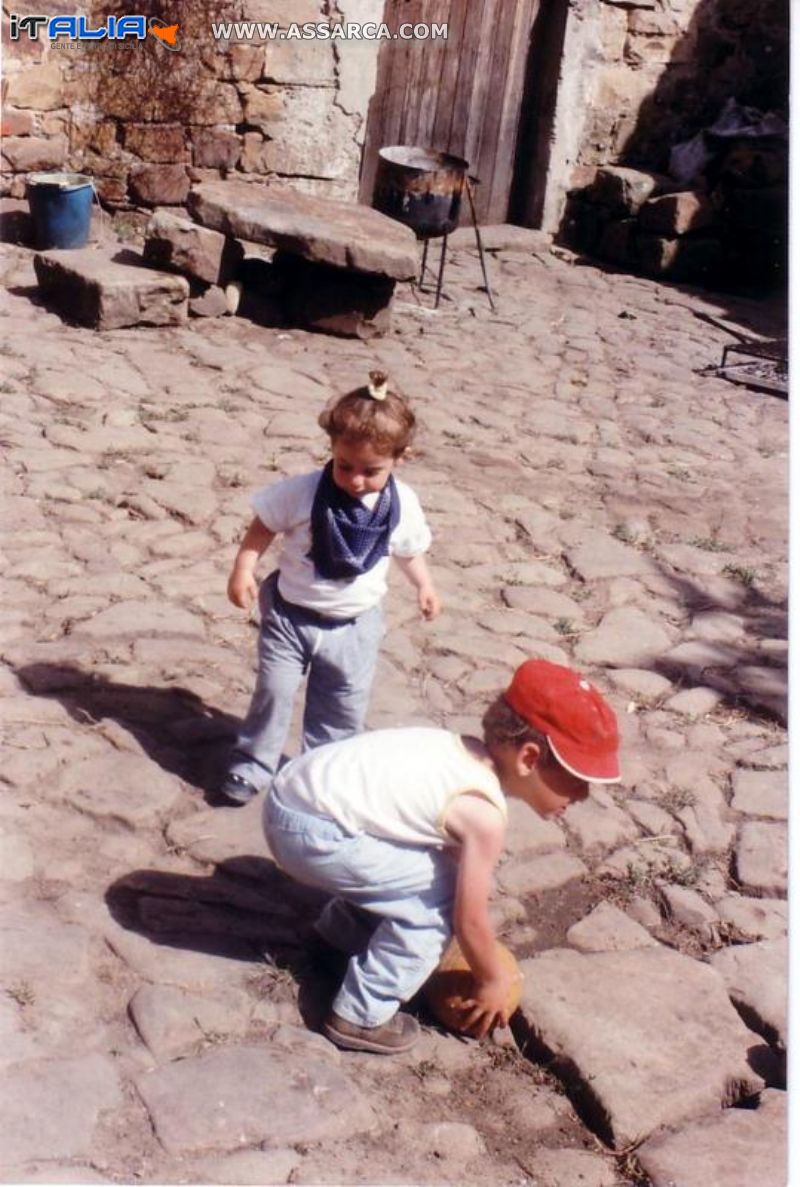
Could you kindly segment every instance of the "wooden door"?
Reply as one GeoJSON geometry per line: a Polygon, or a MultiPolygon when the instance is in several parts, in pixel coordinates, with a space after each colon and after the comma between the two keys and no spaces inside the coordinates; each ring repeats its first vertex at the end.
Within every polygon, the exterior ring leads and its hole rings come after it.
{"type": "MultiPolygon", "coordinates": [[[[370,105],[363,160],[360,194],[362,202],[371,202],[378,149],[393,145],[416,145],[450,153],[468,160],[470,174],[480,181],[475,193],[478,218],[481,223],[507,222],[515,171],[515,163],[531,35],[541,0],[386,0],[384,20],[393,32],[403,23],[448,24],[448,38],[384,41],[379,54],[377,88],[370,105]]],[[[462,222],[468,218],[468,209],[462,208],[462,222]]]]}

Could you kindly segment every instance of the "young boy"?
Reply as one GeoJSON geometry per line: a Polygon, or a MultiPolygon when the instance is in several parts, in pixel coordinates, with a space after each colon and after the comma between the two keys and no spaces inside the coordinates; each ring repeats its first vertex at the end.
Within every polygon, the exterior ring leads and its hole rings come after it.
{"type": "Polygon", "coordinates": [[[435,968],[453,931],[472,969],[476,989],[464,1022],[481,1038],[498,1022],[504,1024],[508,977],[498,961],[489,910],[492,873],[504,845],[507,794],[521,799],[546,818],[560,815],[569,804],[587,797],[589,782],[615,783],[619,778],[616,716],[598,691],[577,673],[546,661],[530,659],[519,667],[506,691],[483,715],[484,741],[433,728],[383,729],[326,745],[292,760],[276,777],[264,809],[264,830],[275,861],[292,877],[334,895],[314,927],[322,943],[351,956],[346,974],[323,1029],[328,1038],[342,1048],[388,1054],[410,1049],[419,1033],[417,1021],[398,1007],[414,995],[435,968]]]}

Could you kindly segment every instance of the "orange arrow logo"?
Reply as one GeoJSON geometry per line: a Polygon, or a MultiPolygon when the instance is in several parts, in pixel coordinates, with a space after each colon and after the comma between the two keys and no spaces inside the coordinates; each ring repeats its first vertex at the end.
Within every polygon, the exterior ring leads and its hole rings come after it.
{"type": "Polygon", "coordinates": [[[179,24],[167,25],[161,23],[155,24],[156,18],[152,18],[149,25],[149,31],[162,41],[168,48],[177,49],[177,35],[179,28],[179,24]]]}

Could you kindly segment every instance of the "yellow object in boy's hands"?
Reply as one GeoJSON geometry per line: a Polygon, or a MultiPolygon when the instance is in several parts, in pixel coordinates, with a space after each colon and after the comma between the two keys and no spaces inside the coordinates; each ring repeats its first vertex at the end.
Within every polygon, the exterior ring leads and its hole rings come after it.
{"type": "MultiPolygon", "coordinates": [[[[472,1028],[464,1021],[469,1012],[467,1004],[473,1000],[475,992],[473,974],[457,940],[453,938],[436,969],[424,987],[425,1000],[432,1013],[445,1027],[458,1033],[469,1033],[472,1028]]],[[[498,957],[505,971],[512,975],[506,1005],[506,1013],[509,1018],[519,1006],[522,992],[523,978],[515,957],[507,947],[496,940],[498,957]]]]}

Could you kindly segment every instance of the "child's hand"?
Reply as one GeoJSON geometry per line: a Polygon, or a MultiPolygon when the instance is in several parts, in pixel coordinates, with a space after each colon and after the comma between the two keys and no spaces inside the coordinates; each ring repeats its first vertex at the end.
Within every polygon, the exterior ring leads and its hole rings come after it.
{"type": "Polygon", "coordinates": [[[504,974],[491,980],[481,982],[475,981],[475,998],[465,1001],[464,1026],[475,1037],[482,1038],[496,1026],[507,1026],[509,1021],[507,1005],[511,986],[511,975],[504,974]]]}
{"type": "Polygon", "coordinates": [[[234,566],[229,578],[227,589],[228,598],[236,607],[248,611],[258,594],[258,586],[254,574],[251,569],[234,566]]]}
{"type": "Polygon", "coordinates": [[[441,602],[433,586],[421,586],[418,591],[418,605],[423,618],[427,621],[432,621],[438,616],[441,610],[441,602]]]}

